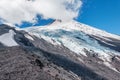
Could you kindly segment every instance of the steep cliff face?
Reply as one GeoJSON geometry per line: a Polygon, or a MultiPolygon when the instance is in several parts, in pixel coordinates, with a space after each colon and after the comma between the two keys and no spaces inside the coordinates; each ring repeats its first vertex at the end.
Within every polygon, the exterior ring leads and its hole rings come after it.
{"type": "Polygon", "coordinates": [[[96,29],[87,25],[73,21],[66,23],[65,23],[57,21],[49,25],[36,27],[33,27],[20,30],[21,29],[17,30],[15,28],[5,25],[1,25],[0,28],[0,79],[2,80],[6,79],[11,80],[64,80],[119,80],[120,78],[120,47],[120,36],[114,35],[98,29],[96,29]]]}

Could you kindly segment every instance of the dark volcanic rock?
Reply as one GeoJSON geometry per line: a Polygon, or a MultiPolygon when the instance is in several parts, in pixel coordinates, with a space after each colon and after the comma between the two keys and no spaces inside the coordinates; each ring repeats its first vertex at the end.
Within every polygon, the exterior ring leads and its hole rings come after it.
{"type": "Polygon", "coordinates": [[[47,57],[43,56],[43,54],[47,54],[45,52],[38,49],[28,49],[27,47],[27,49],[20,47],[11,47],[7,48],[3,47],[5,48],[0,48],[0,80],[80,80],[80,78],[78,78],[78,76],[71,72],[69,72],[65,70],[61,67],[52,63],[51,61],[48,61],[47,57]]]}
{"type": "MultiPolygon", "coordinates": [[[[40,65],[34,65],[39,63],[37,62],[39,61],[36,62],[37,59],[34,57],[30,55],[31,54],[27,52],[23,49],[19,47],[13,47],[9,48],[0,48],[0,80],[55,80],[55,78],[54,78],[50,75],[42,70],[39,66],[40,65]],[[30,63],[32,61],[36,64],[32,64],[30,63]]],[[[42,63],[42,62],[40,63],[41,65],[42,63]]]]}

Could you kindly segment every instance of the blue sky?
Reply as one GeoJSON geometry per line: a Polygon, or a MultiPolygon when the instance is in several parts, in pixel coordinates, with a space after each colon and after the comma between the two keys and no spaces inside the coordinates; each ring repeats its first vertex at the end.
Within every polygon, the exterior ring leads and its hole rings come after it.
{"type": "Polygon", "coordinates": [[[100,29],[102,29],[111,33],[117,34],[120,35],[120,0],[83,0],[84,2],[83,1],[83,5],[82,9],[81,14],[78,18],[77,20],[83,23],[96,27],[100,29]]]}

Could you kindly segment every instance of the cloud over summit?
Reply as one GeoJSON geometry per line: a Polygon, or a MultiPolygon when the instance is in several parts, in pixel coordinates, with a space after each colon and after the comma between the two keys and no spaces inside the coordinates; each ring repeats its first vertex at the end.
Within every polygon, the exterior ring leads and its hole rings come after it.
{"type": "Polygon", "coordinates": [[[20,24],[24,21],[34,23],[37,21],[37,17],[35,16],[40,15],[41,15],[43,19],[50,19],[48,18],[57,19],[63,20],[65,21],[70,20],[77,17],[79,13],[79,10],[82,4],[81,0],[0,0],[0,20],[2,20],[4,22],[8,22],[14,24],[20,24]]]}

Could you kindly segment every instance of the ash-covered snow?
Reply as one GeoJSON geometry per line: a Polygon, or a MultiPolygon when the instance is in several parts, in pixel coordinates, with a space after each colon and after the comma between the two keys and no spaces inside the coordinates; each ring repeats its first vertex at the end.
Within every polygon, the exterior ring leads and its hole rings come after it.
{"type": "Polygon", "coordinates": [[[18,46],[17,42],[14,40],[14,35],[16,34],[13,30],[9,30],[9,33],[6,33],[2,35],[0,35],[0,43],[2,43],[4,45],[9,47],[14,46],[18,46]]]}

